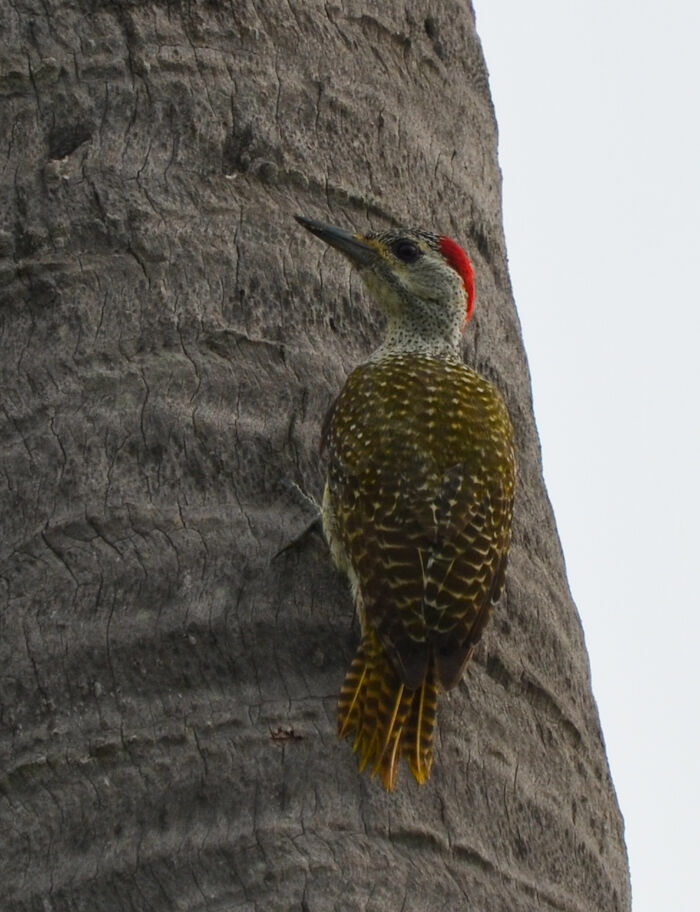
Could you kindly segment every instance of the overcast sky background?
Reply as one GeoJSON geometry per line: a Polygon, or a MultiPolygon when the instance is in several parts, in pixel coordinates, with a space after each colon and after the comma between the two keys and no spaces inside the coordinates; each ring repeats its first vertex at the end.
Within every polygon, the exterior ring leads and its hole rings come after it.
{"type": "Polygon", "coordinates": [[[474,0],[499,127],[506,235],[512,281],[529,360],[547,484],[563,544],[571,587],[583,621],[610,766],[625,820],[635,912],[696,912],[700,907],[700,618],[698,589],[700,489],[700,277],[700,5],[682,0],[528,0],[474,0]]]}

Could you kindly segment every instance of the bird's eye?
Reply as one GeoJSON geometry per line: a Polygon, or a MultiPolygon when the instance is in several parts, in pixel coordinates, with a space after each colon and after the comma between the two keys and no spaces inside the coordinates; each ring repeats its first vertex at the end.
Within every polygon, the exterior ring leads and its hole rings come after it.
{"type": "Polygon", "coordinates": [[[392,249],[396,257],[403,262],[408,263],[413,263],[418,259],[422,252],[418,246],[413,241],[406,239],[401,239],[395,242],[392,249]]]}

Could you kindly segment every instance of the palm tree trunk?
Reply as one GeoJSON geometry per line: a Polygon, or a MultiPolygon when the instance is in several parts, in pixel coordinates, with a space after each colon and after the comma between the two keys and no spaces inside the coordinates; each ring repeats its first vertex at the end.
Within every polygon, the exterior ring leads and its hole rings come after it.
{"type": "Polygon", "coordinates": [[[472,8],[459,0],[399,3],[305,0],[190,3],[2,0],[1,48],[0,403],[0,601],[0,907],[15,910],[437,910],[628,911],[629,885],[622,823],[607,766],[580,623],[569,593],[553,517],[543,484],[526,361],[508,279],[502,224],[496,126],[472,8]],[[465,356],[503,389],[518,431],[519,489],[507,591],[462,686],[441,701],[435,766],[431,782],[420,788],[404,773],[392,796],[357,771],[349,746],[335,736],[335,702],[359,635],[346,582],[332,569],[324,543],[312,533],[272,560],[312,517],[287,481],[319,496],[324,469],[317,451],[323,414],[349,370],[377,343],[378,319],[346,265],[308,237],[291,219],[295,211],[356,228],[408,222],[455,236],[467,247],[476,266],[479,304],[465,356]]]}

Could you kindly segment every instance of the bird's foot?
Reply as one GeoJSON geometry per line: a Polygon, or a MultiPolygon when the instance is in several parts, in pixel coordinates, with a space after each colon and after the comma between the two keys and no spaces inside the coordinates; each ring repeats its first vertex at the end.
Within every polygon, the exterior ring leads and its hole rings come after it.
{"type": "Polygon", "coordinates": [[[290,479],[283,479],[281,484],[284,489],[296,496],[297,500],[311,506],[316,514],[319,521],[321,516],[321,507],[314,497],[306,492],[295,482],[290,479]]]}
{"type": "Polygon", "coordinates": [[[284,479],[281,484],[287,491],[292,493],[297,501],[311,507],[314,513],[313,517],[309,520],[301,532],[288,542],[274,554],[271,560],[275,560],[284,553],[295,547],[299,544],[311,533],[315,531],[322,532],[321,508],[315,498],[307,493],[295,482],[288,479],[284,479]]]}

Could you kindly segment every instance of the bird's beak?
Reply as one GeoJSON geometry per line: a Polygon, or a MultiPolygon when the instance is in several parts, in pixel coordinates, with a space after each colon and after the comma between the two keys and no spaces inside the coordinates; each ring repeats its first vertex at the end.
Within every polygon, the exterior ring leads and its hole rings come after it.
{"type": "Polygon", "coordinates": [[[367,266],[377,255],[376,248],[347,230],[332,226],[311,218],[296,215],[295,219],[310,232],[345,254],[354,265],[360,267],[367,266]]]}

